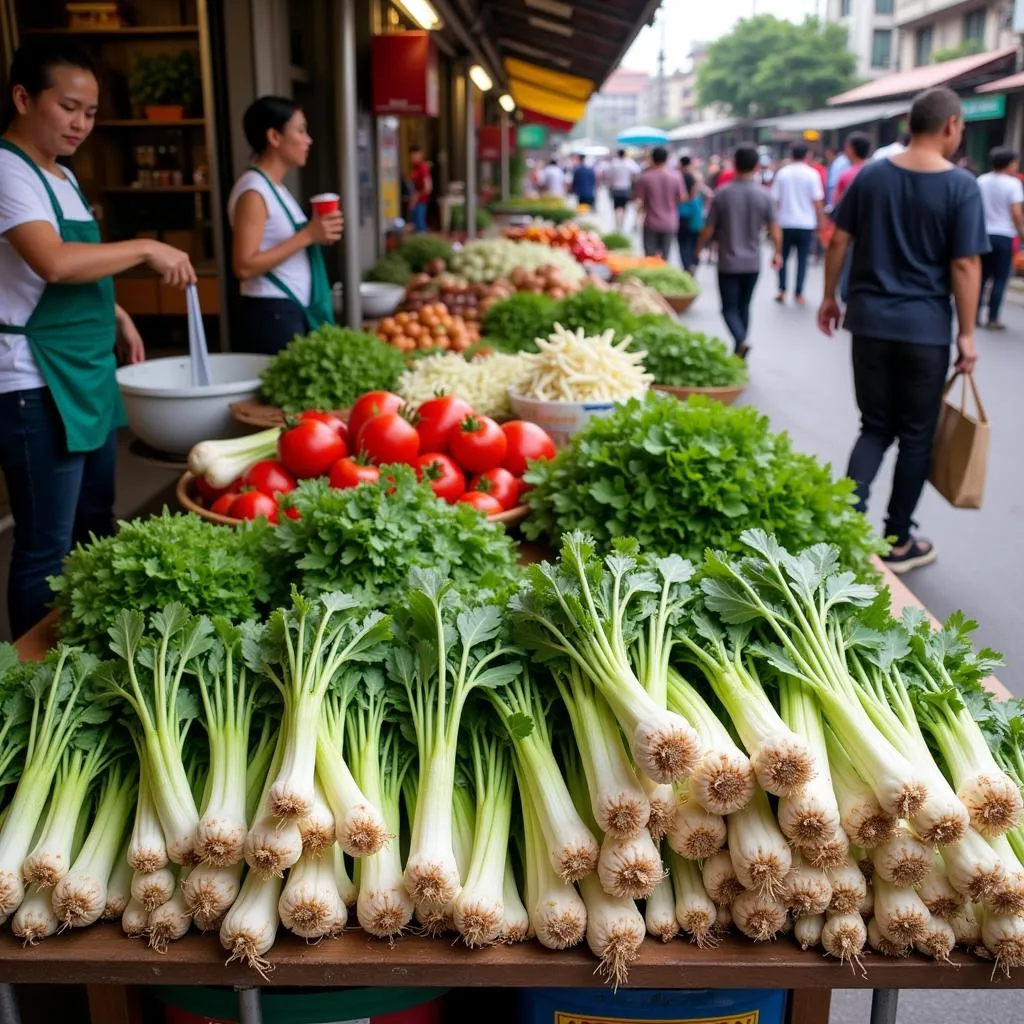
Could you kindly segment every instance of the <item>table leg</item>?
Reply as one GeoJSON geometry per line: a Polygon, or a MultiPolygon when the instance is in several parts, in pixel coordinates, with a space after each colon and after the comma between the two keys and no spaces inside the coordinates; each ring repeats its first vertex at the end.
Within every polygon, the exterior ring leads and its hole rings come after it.
{"type": "Polygon", "coordinates": [[[790,991],[788,1002],[787,1024],[829,1024],[831,996],[832,992],[828,989],[801,989],[790,991]]]}
{"type": "Polygon", "coordinates": [[[15,990],[13,985],[8,983],[0,983],[0,1024],[22,1024],[15,990]]]}
{"type": "Polygon", "coordinates": [[[872,997],[870,1024],[896,1024],[899,989],[874,989],[872,997]]]}
{"type": "Polygon", "coordinates": [[[263,1019],[261,997],[261,990],[256,987],[237,988],[240,1024],[263,1024],[263,1019]]]}

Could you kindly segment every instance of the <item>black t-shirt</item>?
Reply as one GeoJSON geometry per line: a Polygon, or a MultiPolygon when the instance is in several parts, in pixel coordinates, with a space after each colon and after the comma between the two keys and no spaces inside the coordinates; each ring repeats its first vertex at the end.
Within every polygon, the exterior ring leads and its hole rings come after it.
{"type": "Polygon", "coordinates": [[[854,334],[887,340],[949,346],[952,330],[951,261],[989,251],[980,193],[973,175],[959,168],[933,173],[907,170],[884,158],[865,166],[856,176],[833,215],[836,225],[854,238],[845,326],[854,334]]]}
{"type": "Polygon", "coordinates": [[[694,190],[696,182],[695,175],[688,170],[684,169],[681,171],[688,197],[692,199],[694,195],[694,190]]]}

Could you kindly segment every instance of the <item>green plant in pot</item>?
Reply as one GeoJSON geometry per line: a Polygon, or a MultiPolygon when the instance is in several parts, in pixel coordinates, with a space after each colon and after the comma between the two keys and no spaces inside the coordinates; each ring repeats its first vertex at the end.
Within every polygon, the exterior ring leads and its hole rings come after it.
{"type": "Polygon", "coordinates": [[[179,54],[159,54],[138,59],[133,66],[130,87],[133,101],[144,109],[147,118],[151,120],[179,120],[193,109],[198,97],[199,87],[198,71],[194,55],[187,51],[179,54]]]}

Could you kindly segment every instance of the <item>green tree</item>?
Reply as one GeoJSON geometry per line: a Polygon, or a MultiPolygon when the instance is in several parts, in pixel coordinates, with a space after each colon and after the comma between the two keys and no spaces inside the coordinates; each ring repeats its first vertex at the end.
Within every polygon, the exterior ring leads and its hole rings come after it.
{"type": "Polygon", "coordinates": [[[984,43],[977,39],[966,39],[956,46],[938,50],[932,53],[931,64],[937,64],[956,59],[981,53],[984,49],[984,43]]]}
{"type": "Polygon", "coordinates": [[[824,106],[828,98],[854,86],[855,57],[848,51],[846,30],[839,25],[822,23],[811,16],[799,25],[767,14],[741,20],[732,32],[711,44],[706,61],[698,71],[698,89],[702,105],[720,104],[736,117],[770,116],[799,112],[824,106]]]}

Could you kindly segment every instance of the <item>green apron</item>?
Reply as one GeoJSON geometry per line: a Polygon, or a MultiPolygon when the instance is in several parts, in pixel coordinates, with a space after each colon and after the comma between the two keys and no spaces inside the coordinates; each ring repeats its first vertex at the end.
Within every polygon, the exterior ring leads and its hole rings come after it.
{"type": "MultiPolygon", "coordinates": [[[[333,301],[322,248],[314,243],[306,248],[310,266],[311,280],[310,302],[308,307],[304,306],[289,287],[274,273],[268,272],[264,276],[301,308],[310,330],[316,330],[323,324],[334,324],[333,301]]],[[[307,222],[297,222],[274,184],[259,167],[251,168],[263,178],[269,186],[296,233],[304,227],[307,222]]]]}
{"type": "MultiPolygon", "coordinates": [[[[116,328],[114,283],[110,276],[85,284],[48,283],[25,326],[0,325],[0,333],[24,335],[63,421],[69,453],[96,451],[105,444],[111,431],[127,424],[126,415],[116,377],[116,328]]],[[[68,221],[43,171],[15,144],[0,138],[0,148],[21,157],[37,174],[49,197],[63,242],[101,244],[101,234],[96,220],[68,221]]],[[[90,205],[74,181],[69,177],[87,210],[90,205]]]]}

